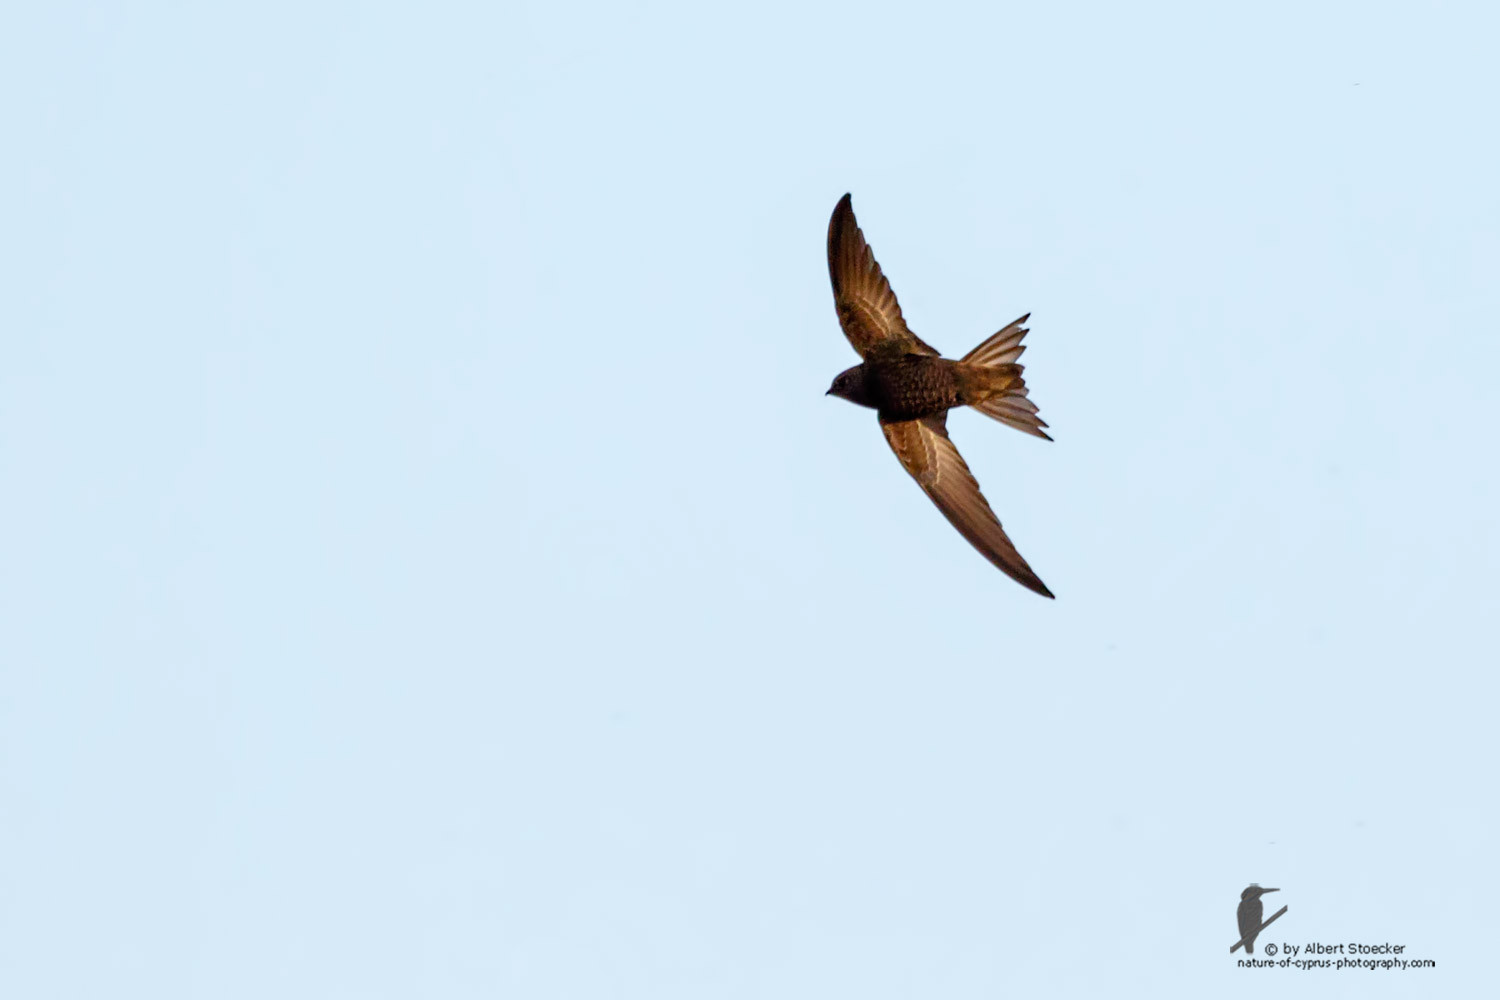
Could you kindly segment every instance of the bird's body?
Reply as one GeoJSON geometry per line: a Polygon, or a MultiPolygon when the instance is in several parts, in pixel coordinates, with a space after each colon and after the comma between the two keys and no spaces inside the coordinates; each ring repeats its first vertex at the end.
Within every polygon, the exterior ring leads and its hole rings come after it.
{"type": "Polygon", "coordinates": [[[1245,949],[1247,954],[1254,954],[1254,941],[1259,931],[1264,911],[1263,902],[1256,897],[1243,900],[1237,910],[1237,922],[1241,938],[1245,940],[1245,949]]]}
{"type": "Polygon", "coordinates": [[[860,405],[876,409],[884,421],[900,421],[940,415],[957,406],[983,404],[1019,380],[1018,374],[927,355],[905,354],[895,358],[870,361],[842,372],[839,379],[848,378],[842,386],[836,379],[834,394],[860,405]]]}
{"type": "Polygon", "coordinates": [[[892,359],[866,362],[848,371],[858,374],[848,378],[848,391],[837,394],[856,404],[876,409],[883,419],[901,421],[942,414],[962,402],[957,366],[953,361],[925,355],[902,355],[892,359]]]}
{"type": "Polygon", "coordinates": [[[898,303],[855,220],[848,194],[836,206],[829,228],[828,255],[836,307],[843,331],[864,361],[838,375],[828,393],[877,411],[882,430],[898,459],[960,533],[1001,570],[1030,589],[1049,598],[1053,596],[1012,545],[946,431],[946,414],[950,408],[967,405],[1022,432],[1048,440],[1017,362],[1023,350],[1026,315],[992,335],[959,361],[945,359],[908,329],[898,303]]]}

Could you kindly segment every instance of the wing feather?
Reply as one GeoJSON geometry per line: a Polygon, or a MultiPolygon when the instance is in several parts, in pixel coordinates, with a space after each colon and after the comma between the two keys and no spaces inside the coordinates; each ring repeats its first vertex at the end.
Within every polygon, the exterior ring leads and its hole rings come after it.
{"type": "Polygon", "coordinates": [[[1045,597],[1054,596],[1016,550],[984,496],[961,455],[948,437],[945,415],[906,421],[882,422],[882,429],[888,442],[905,469],[919,484],[956,529],[980,552],[1002,571],[1022,585],[1045,597]]]}
{"type": "Polygon", "coordinates": [[[839,321],[852,346],[864,358],[916,353],[937,356],[939,352],[922,341],[907,327],[897,299],[856,222],[850,195],[846,194],[837,204],[830,221],[828,240],[829,269],[839,321]]]}

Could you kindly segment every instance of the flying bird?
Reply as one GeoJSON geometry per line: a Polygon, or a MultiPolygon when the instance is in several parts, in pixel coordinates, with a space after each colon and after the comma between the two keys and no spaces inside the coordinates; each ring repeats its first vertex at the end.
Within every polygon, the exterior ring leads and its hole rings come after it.
{"type": "Polygon", "coordinates": [[[1262,888],[1252,883],[1242,893],[1242,900],[1237,909],[1237,924],[1247,954],[1254,954],[1254,942],[1261,929],[1264,907],[1260,897],[1264,894],[1280,890],[1275,888],[1262,888]]]}
{"type": "Polygon", "coordinates": [[[1054,596],[1015,549],[946,430],[947,410],[964,404],[1022,432],[1050,441],[1022,375],[1024,366],[1019,364],[1029,312],[991,336],[958,361],[946,359],[908,329],[896,297],[856,222],[849,194],[844,195],[833,212],[828,232],[828,259],[835,304],[843,331],[863,362],[837,375],[828,393],[877,411],[881,429],[897,458],[962,536],[1005,574],[1045,598],[1054,596]]]}

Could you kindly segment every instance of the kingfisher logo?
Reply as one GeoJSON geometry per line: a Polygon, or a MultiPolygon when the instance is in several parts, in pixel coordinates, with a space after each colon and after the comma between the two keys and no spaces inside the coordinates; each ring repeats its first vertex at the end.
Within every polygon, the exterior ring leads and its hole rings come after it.
{"type": "Polygon", "coordinates": [[[1264,894],[1281,891],[1275,888],[1264,888],[1252,883],[1242,893],[1236,915],[1240,939],[1230,948],[1231,954],[1243,946],[1247,955],[1253,955],[1255,951],[1255,940],[1261,932],[1273,922],[1287,912],[1288,907],[1284,905],[1268,919],[1262,920],[1264,908],[1261,898],[1264,894]]]}
{"type": "Polygon", "coordinates": [[[1268,927],[1289,911],[1285,904],[1268,918],[1264,917],[1265,907],[1262,897],[1281,890],[1252,884],[1243,890],[1235,913],[1239,939],[1230,947],[1231,955],[1243,947],[1245,954],[1233,961],[1238,968],[1261,970],[1282,969],[1314,970],[1325,969],[1336,975],[1345,970],[1405,971],[1436,968],[1435,960],[1407,957],[1407,946],[1386,941],[1366,943],[1355,941],[1334,942],[1318,941],[1289,942],[1283,937],[1265,941],[1259,955],[1256,948],[1257,940],[1268,927]]]}

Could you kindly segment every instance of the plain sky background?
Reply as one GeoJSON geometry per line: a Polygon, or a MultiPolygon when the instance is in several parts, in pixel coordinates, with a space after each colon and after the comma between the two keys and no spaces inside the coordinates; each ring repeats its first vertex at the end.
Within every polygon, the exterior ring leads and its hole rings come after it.
{"type": "Polygon", "coordinates": [[[501,4],[21,4],[0,15],[0,510],[0,993],[9,998],[904,998],[1482,995],[1496,980],[1497,705],[1500,166],[1494,4],[579,5],[501,4]],[[961,412],[950,430],[1018,546],[1059,598],[1040,600],[998,573],[948,526],[890,455],[871,414],[823,394],[854,355],[837,327],[825,269],[826,219],[846,190],[917,333],[953,356],[1030,310],[1028,377],[1054,445],[961,412]],[[1239,890],[1254,880],[1290,908],[1265,941],[1394,942],[1439,966],[1425,972],[1244,971],[1229,954],[1239,890]]]}

